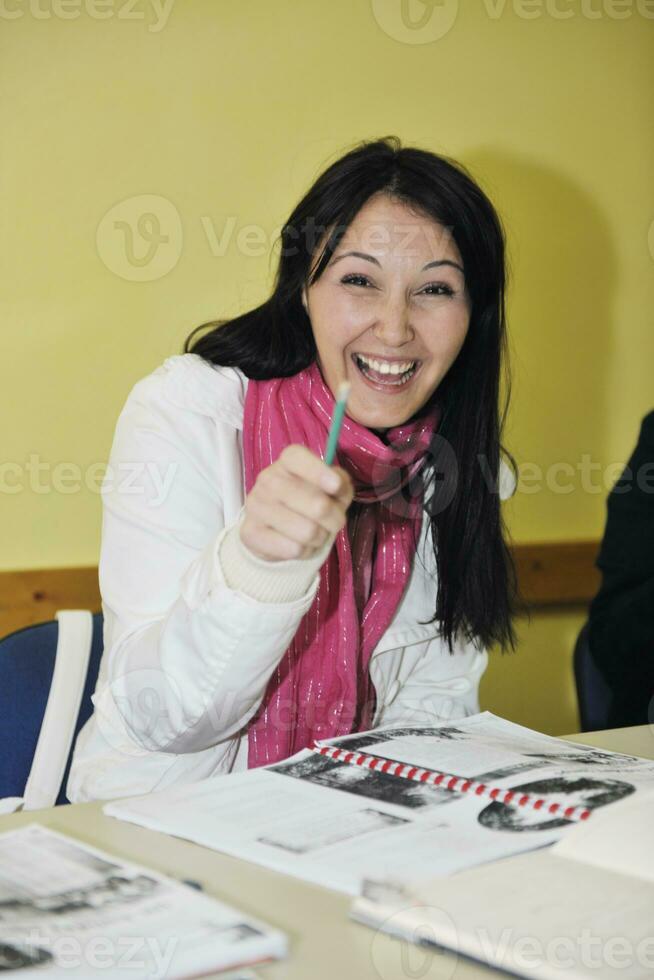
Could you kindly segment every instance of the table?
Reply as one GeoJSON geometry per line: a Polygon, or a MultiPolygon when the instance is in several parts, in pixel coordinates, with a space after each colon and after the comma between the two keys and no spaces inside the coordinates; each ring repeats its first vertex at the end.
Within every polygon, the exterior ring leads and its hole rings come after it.
{"type": "MultiPolygon", "coordinates": [[[[255,973],[262,980],[470,980],[490,977],[498,972],[466,961],[451,954],[428,952],[348,920],[349,897],[171,837],[104,816],[101,803],[85,803],[0,817],[0,832],[36,822],[80,839],[84,842],[178,878],[200,881],[206,892],[270,923],[289,934],[291,951],[288,960],[256,967],[255,973]]],[[[654,726],[646,726],[567,736],[577,742],[654,759],[654,726]]]]}

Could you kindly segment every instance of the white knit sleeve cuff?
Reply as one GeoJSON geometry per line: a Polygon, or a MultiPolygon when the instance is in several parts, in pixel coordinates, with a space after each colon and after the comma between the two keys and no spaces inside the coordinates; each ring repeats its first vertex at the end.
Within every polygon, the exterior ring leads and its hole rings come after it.
{"type": "Polygon", "coordinates": [[[318,553],[310,558],[279,561],[268,561],[253,554],[242,542],[239,531],[243,514],[242,510],[238,520],[223,536],[218,549],[218,559],[225,582],[229,588],[240,591],[260,602],[271,603],[281,603],[295,601],[304,597],[312,585],[321,565],[326,560],[334,540],[334,535],[330,536],[318,553]]]}

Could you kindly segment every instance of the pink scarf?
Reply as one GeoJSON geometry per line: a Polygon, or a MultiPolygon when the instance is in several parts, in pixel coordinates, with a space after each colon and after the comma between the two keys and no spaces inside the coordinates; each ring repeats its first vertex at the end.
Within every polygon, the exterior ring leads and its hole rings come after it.
{"type": "MultiPolygon", "coordinates": [[[[315,739],[333,737],[371,727],[375,701],[368,670],[371,653],[392,620],[410,576],[422,511],[422,480],[418,475],[419,493],[412,486],[423,465],[438,419],[432,407],[411,421],[386,431],[389,446],[376,433],[345,416],[335,461],[351,475],[356,493],[349,510],[347,524],[337,535],[332,548],[320,571],[320,580],[316,596],[269,681],[263,700],[248,729],[248,764],[250,768],[279,761],[314,743],[315,739]],[[411,492],[407,501],[398,491],[411,480],[411,492]]],[[[259,472],[273,463],[288,444],[303,444],[323,458],[335,400],[316,362],[292,377],[248,382],[244,413],[243,442],[246,494],[250,491],[259,472]]]]}

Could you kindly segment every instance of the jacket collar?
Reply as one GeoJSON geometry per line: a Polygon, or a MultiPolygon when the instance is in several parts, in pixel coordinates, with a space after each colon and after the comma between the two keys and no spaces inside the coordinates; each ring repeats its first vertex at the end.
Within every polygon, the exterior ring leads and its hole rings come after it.
{"type": "Polygon", "coordinates": [[[239,369],[214,365],[198,355],[190,353],[168,357],[163,363],[162,368],[166,373],[165,392],[169,400],[180,407],[222,420],[242,431],[244,403],[248,379],[239,369]]]}

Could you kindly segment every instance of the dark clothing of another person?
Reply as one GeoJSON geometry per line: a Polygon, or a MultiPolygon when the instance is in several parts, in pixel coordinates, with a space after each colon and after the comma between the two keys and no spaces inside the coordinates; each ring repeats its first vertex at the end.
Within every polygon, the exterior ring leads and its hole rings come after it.
{"type": "Polygon", "coordinates": [[[654,410],[643,419],[638,443],[625,469],[608,497],[605,533],[596,564],[602,573],[602,586],[590,606],[589,644],[593,658],[612,691],[612,702],[608,720],[608,727],[620,727],[654,722],[654,410]]]}

